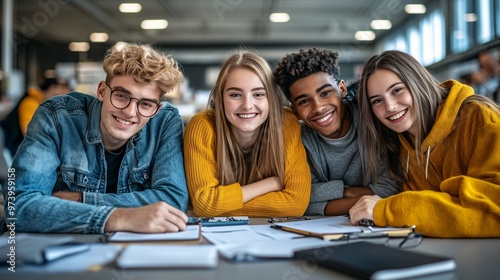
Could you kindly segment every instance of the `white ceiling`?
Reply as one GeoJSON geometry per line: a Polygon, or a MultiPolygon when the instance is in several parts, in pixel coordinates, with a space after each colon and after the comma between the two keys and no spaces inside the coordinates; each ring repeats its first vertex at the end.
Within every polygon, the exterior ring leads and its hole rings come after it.
{"type": "MultiPolygon", "coordinates": [[[[344,51],[348,57],[365,59],[367,48],[373,48],[373,43],[361,43],[354,39],[354,33],[359,30],[371,30],[370,23],[372,19],[390,19],[394,27],[408,19],[409,15],[405,14],[403,8],[406,3],[424,3],[429,1],[419,0],[412,1],[398,0],[230,0],[150,0],[138,1],[142,6],[142,10],[136,14],[123,14],[117,9],[120,3],[134,1],[106,0],[14,0],[14,23],[17,33],[26,38],[44,42],[68,43],[72,41],[89,41],[89,35],[94,32],[105,32],[109,34],[109,43],[120,41],[129,41],[149,43],[175,50],[177,59],[208,60],[226,53],[231,46],[246,45],[261,49],[269,57],[281,57],[284,51],[295,51],[300,47],[306,47],[318,45],[335,47],[339,51],[344,51]],[[143,19],[167,19],[169,23],[168,28],[163,30],[141,30],[140,25],[143,19]],[[271,23],[268,16],[274,12],[287,12],[291,18],[288,23],[271,23]]],[[[387,31],[375,31],[378,39],[387,31]]]]}

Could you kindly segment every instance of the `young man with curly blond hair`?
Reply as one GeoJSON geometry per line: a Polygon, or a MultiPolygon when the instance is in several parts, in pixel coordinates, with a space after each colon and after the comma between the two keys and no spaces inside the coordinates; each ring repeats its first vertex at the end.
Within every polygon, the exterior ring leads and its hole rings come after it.
{"type": "Polygon", "coordinates": [[[26,136],[13,160],[12,169],[16,177],[15,195],[16,203],[16,230],[30,232],[54,232],[99,233],[110,231],[161,232],[185,230],[187,219],[186,213],[188,198],[183,162],[182,133],[182,121],[177,109],[170,104],[162,105],[160,96],[175,88],[183,81],[183,75],[174,59],[158,52],[146,45],[120,43],[109,49],[102,65],[107,77],[97,85],[97,98],[91,95],[75,92],[47,100],[39,106],[28,128],[26,136]]]}
{"type": "Polygon", "coordinates": [[[387,166],[380,164],[378,182],[367,181],[363,174],[365,148],[358,143],[359,117],[359,110],[353,94],[349,93],[345,83],[340,77],[340,70],[338,62],[339,53],[326,49],[313,48],[286,55],[278,64],[274,72],[276,81],[289,101],[296,116],[303,122],[302,129],[302,138],[307,154],[312,176],[311,198],[306,214],[311,215],[341,215],[348,214],[350,208],[364,195],[376,194],[382,197],[386,197],[400,191],[399,186],[388,177],[385,171],[387,166]]]}

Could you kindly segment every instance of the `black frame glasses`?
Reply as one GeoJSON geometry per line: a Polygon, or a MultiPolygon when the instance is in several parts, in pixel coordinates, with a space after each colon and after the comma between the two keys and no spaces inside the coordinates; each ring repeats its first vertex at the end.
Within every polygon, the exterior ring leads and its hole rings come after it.
{"type": "MultiPolygon", "coordinates": [[[[155,116],[158,112],[162,104],[160,103],[156,103],[155,101],[147,99],[138,99],[131,96],[130,97],[130,93],[125,90],[117,89],[113,89],[109,84],[105,82],[106,86],[110,89],[110,101],[113,106],[117,109],[121,110],[126,108],[130,106],[132,100],[137,100],[136,105],[138,113],[142,116],[148,118],[155,116]],[[120,93],[122,93],[124,98],[128,98],[128,103],[124,106],[116,106],[114,102],[113,101],[113,96],[115,96],[120,93]],[[143,102],[150,102],[155,104],[156,106],[155,110],[150,114],[145,114],[140,110],[143,110],[140,105],[145,103],[143,102]]],[[[153,104],[148,104],[151,105],[153,104]]]]}
{"type": "Polygon", "coordinates": [[[398,247],[403,249],[419,247],[418,246],[421,244],[423,237],[421,233],[413,232],[412,233],[405,237],[403,241],[398,244],[398,247]]]}
{"type": "Polygon", "coordinates": [[[387,245],[385,246],[397,247],[402,249],[406,249],[418,247],[422,242],[423,236],[421,233],[415,232],[414,227],[412,227],[411,232],[406,235],[402,236],[398,235],[397,236],[393,236],[386,234],[379,234],[376,232],[362,233],[358,233],[350,234],[343,240],[351,241],[370,240],[376,243],[381,243],[387,245]],[[403,241],[399,241],[402,237],[403,241]]]}

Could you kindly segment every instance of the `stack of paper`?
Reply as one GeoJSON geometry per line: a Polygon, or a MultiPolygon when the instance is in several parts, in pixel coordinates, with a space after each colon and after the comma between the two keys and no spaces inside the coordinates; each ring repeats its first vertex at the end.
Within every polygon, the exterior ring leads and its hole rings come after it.
{"type": "Polygon", "coordinates": [[[218,263],[218,256],[216,247],[212,245],[169,245],[147,244],[133,244],[126,247],[120,256],[117,261],[117,265],[122,268],[144,268],[167,267],[186,267],[207,268],[216,267],[218,263]]]}

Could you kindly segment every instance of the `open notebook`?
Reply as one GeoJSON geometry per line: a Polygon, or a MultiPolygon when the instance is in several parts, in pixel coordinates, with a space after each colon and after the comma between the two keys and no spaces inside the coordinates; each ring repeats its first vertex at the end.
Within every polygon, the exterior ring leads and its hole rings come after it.
{"type": "Polygon", "coordinates": [[[179,243],[183,244],[198,243],[202,243],[201,226],[199,225],[188,225],[186,230],[178,232],[156,233],[146,233],[124,232],[115,232],[111,234],[108,238],[107,242],[134,243],[140,242],[145,243],[151,242],[158,243],[179,243]]]}

